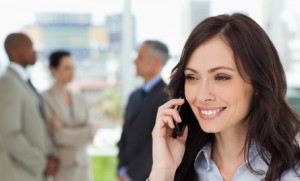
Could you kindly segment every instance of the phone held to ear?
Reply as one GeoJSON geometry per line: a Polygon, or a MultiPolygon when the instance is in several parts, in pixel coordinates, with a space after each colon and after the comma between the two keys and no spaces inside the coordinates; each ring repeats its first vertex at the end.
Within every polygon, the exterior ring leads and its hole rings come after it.
{"type": "MultiPolygon", "coordinates": [[[[186,125],[185,121],[181,120],[183,121],[180,123],[179,123],[174,120],[173,121],[173,122],[175,126],[174,130],[173,131],[173,137],[175,137],[175,138],[179,136],[179,137],[182,136],[184,129],[184,128],[186,125]]],[[[179,112],[180,115],[180,111],[182,106],[179,106],[177,105],[173,108],[179,112]]],[[[182,96],[181,95],[180,99],[184,98],[182,96]]]]}

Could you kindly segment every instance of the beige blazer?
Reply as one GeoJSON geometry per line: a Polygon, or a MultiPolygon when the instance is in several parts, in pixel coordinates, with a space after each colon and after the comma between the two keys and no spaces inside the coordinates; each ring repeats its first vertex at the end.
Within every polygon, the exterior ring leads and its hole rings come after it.
{"type": "Polygon", "coordinates": [[[21,78],[10,66],[0,79],[0,169],[1,181],[38,181],[45,180],[43,173],[46,163],[46,157],[50,152],[52,150],[45,123],[39,111],[38,104],[38,99],[31,88],[21,78]]]}
{"type": "Polygon", "coordinates": [[[55,181],[87,181],[90,173],[89,166],[90,166],[86,148],[89,143],[91,143],[93,136],[90,129],[88,128],[89,118],[89,112],[87,104],[81,96],[70,91],[73,109],[73,116],[71,116],[68,106],[64,103],[60,94],[54,87],[53,87],[43,93],[42,95],[46,109],[46,114],[48,118],[54,116],[63,123],[63,127],[52,131],[52,135],[57,154],[60,158],[61,162],[60,167],[56,176],[55,177],[55,181]]]}

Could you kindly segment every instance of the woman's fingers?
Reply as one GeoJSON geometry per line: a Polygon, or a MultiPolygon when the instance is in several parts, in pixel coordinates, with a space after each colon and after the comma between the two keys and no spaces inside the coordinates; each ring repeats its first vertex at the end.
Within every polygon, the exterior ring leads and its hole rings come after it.
{"type": "Polygon", "coordinates": [[[185,143],[188,135],[188,126],[186,126],[182,129],[184,129],[183,132],[182,136],[176,138],[179,140],[179,141],[185,143]]]}
{"type": "Polygon", "coordinates": [[[159,107],[159,108],[163,109],[167,108],[171,108],[177,105],[182,105],[184,103],[184,99],[172,99],[170,100],[164,104],[159,107]]]}
{"type": "Polygon", "coordinates": [[[177,110],[176,110],[172,108],[176,106],[180,106],[184,103],[184,99],[172,99],[158,108],[156,123],[155,127],[161,128],[167,125],[171,128],[175,128],[174,127],[173,119],[178,122],[181,122],[181,119],[177,110]]]}
{"type": "Polygon", "coordinates": [[[175,127],[172,117],[168,116],[162,116],[161,119],[163,123],[164,121],[165,125],[169,125],[167,126],[174,129],[175,127]]]}

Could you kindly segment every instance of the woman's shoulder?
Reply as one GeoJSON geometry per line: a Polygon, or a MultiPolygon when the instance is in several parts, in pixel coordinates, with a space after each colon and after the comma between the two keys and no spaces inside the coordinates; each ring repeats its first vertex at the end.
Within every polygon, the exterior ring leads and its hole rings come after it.
{"type": "Polygon", "coordinates": [[[41,91],[41,96],[44,98],[51,97],[53,93],[52,87],[51,87],[47,89],[42,92],[41,91]]]}

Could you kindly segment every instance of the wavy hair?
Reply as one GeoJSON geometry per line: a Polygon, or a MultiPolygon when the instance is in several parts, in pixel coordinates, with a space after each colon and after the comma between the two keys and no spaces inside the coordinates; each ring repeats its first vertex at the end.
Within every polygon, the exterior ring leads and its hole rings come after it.
{"type": "MultiPolygon", "coordinates": [[[[184,87],[185,81],[184,70],[191,56],[195,49],[215,36],[221,37],[228,45],[232,49],[237,67],[240,74],[245,81],[250,82],[254,90],[254,94],[248,115],[245,121],[248,121],[248,129],[243,150],[245,155],[249,155],[250,143],[255,143],[259,154],[269,167],[266,173],[259,170],[254,170],[249,163],[249,157],[247,167],[255,174],[265,174],[265,181],[272,181],[280,178],[284,171],[293,168],[296,172],[300,159],[300,150],[297,138],[300,127],[299,117],[291,109],[287,104],[285,100],[285,96],[287,88],[284,70],[277,52],[273,44],[263,29],[253,20],[247,16],[239,13],[235,13],[231,15],[226,14],[209,17],[196,26],[188,38],[186,42],[179,62],[172,71],[171,78],[167,90],[171,98],[175,98],[184,93],[184,87]]],[[[176,171],[175,178],[176,181],[187,180],[197,180],[197,175],[194,166],[194,161],[199,150],[208,143],[214,141],[214,134],[203,132],[188,103],[186,102],[182,108],[181,117],[187,121],[189,131],[186,146],[186,150],[182,162],[176,171]]]]}

